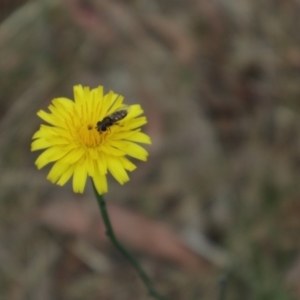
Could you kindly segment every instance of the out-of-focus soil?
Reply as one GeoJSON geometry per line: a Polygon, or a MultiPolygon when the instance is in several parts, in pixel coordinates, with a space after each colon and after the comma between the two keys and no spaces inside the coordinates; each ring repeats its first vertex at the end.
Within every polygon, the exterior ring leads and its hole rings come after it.
{"type": "Polygon", "coordinates": [[[224,299],[276,299],[281,300],[300,299],[299,247],[300,243],[300,86],[300,2],[295,0],[238,0],[151,1],[81,0],[32,0],[28,1],[3,1],[0,5],[0,168],[0,300],[64,300],[97,299],[116,300],[149,299],[146,289],[130,264],[112,247],[105,236],[102,222],[90,184],[83,195],[74,195],[70,183],[63,187],[53,185],[45,179],[49,168],[38,171],[33,164],[38,154],[30,152],[31,139],[40,122],[35,113],[40,109],[46,109],[54,97],[72,97],[73,85],[80,84],[95,87],[99,85],[123,95],[128,104],[141,103],[149,122],[144,130],[151,136],[153,143],[149,148],[150,160],[138,164],[137,170],[132,173],[130,182],[121,187],[111,179],[106,200],[118,236],[137,257],[159,290],[173,300],[219,299],[223,283],[225,287],[224,299]]]}

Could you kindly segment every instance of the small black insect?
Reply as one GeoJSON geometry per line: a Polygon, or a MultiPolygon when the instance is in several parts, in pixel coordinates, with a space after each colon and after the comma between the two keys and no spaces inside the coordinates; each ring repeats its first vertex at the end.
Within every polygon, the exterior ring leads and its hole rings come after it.
{"type": "Polygon", "coordinates": [[[127,110],[119,110],[106,117],[101,121],[97,122],[97,127],[96,127],[99,132],[103,132],[108,130],[112,125],[117,124],[117,122],[121,120],[127,116],[127,110]]]}

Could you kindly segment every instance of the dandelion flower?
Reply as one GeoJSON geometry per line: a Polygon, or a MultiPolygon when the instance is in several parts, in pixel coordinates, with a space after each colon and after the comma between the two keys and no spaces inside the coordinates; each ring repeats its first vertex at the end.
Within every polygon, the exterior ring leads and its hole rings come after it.
{"type": "Polygon", "coordinates": [[[78,85],[74,87],[74,101],[63,97],[54,99],[49,107],[50,113],[40,110],[37,114],[41,119],[51,125],[41,125],[39,129],[33,136],[33,141],[31,145],[31,151],[43,150],[35,162],[38,170],[50,163],[54,163],[47,177],[48,180],[62,186],[73,176],[73,190],[77,193],[83,193],[86,184],[87,176],[91,177],[99,194],[108,192],[107,175],[109,172],[122,185],[130,179],[126,171],[133,171],[136,167],[127,157],[132,157],[143,161],[147,160],[148,152],[137,143],[151,144],[150,137],[141,132],[140,127],[147,123],[146,117],[142,116],[143,111],[140,105],[134,105],[126,106],[123,102],[123,97],[111,91],[104,95],[102,86],[92,89],[78,85]],[[112,121],[107,123],[104,121],[112,121]]]}

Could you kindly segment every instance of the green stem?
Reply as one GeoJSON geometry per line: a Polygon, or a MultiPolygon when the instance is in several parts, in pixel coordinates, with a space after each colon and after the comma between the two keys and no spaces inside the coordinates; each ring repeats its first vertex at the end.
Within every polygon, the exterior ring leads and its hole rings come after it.
{"type": "Polygon", "coordinates": [[[225,300],[226,291],[226,287],[228,278],[228,274],[224,274],[219,280],[219,300],[225,300]]]}
{"type": "Polygon", "coordinates": [[[114,231],[112,227],[106,206],[106,203],[102,195],[99,195],[93,183],[93,187],[101,213],[105,226],[106,230],[106,234],[111,241],[114,246],[124,255],[137,271],[140,277],[146,286],[151,297],[161,300],[169,300],[161,295],[154,287],[152,282],[133,255],[121,244],[115,235],[114,231]]]}

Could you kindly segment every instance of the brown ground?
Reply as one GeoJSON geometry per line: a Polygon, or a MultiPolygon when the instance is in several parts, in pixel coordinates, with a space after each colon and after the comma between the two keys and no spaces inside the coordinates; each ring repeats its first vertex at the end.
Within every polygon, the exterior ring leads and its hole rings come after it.
{"type": "Polygon", "coordinates": [[[106,197],[114,226],[118,235],[139,259],[159,290],[173,300],[221,300],[222,278],[226,289],[222,299],[263,300],[281,300],[300,299],[300,123],[298,119],[300,108],[300,2],[296,0],[189,0],[183,1],[51,0],[13,1],[3,0],[0,5],[0,153],[1,157],[0,198],[0,300],[136,300],[149,299],[145,288],[131,266],[107,241],[97,206],[90,185],[84,195],[74,195],[69,184],[62,188],[51,184],[45,179],[49,168],[39,171],[33,166],[38,153],[30,153],[31,137],[40,124],[35,112],[47,108],[52,98],[60,96],[72,97],[73,84],[83,84],[93,87],[101,85],[123,95],[128,103],[142,103],[149,121],[146,130],[153,140],[149,161],[141,164],[124,187],[110,180],[110,193],[106,197]]]}

